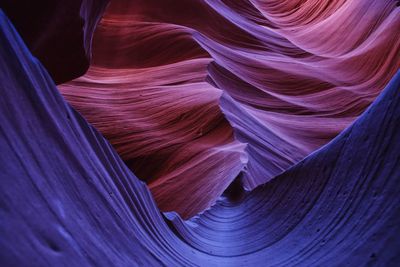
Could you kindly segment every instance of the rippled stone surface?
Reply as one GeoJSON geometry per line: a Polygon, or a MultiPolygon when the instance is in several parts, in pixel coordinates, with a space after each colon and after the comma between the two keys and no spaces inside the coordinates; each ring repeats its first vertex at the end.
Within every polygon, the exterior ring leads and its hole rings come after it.
{"type": "Polygon", "coordinates": [[[352,125],[330,142],[269,182],[249,192],[242,192],[232,187],[209,209],[187,221],[183,221],[176,213],[161,214],[146,185],[133,174],[106,139],[64,100],[47,72],[27,48],[4,14],[0,11],[0,80],[1,84],[0,105],[0,208],[1,216],[0,263],[5,266],[179,266],[394,266],[400,261],[399,235],[400,231],[400,156],[400,72],[396,74],[375,101],[352,125]]]}
{"type": "Polygon", "coordinates": [[[187,219],[210,206],[235,178],[240,177],[247,191],[274,178],[332,139],[358,117],[371,103],[389,81],[400,66],[400,22],[399,9],[394,0],[368,1],[343,0],[325,1],[275,0],[271,1],[247,0],[231,1],[207,0],[113,0],[103,16],[93,38],[93,61],[89,70],[84,76],[59,87],[61,92],[72,105],[108,139],[132,171],[148,184],[158,204],[163,211],[177,211],[187,219]]]}

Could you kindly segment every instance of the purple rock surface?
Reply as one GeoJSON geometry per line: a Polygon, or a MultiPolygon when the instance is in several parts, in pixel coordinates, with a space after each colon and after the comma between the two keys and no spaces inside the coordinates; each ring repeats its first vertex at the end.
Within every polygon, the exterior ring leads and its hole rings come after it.
{"type": "MultiPolygon", "coordinates": [[[[398,266],[400,258],[400,71],[396,74],[376,100],[356,121],[333,140],[269,182],[250,191],[243,191],[240,199],[232,200],[228,194],[223,195],[213,206],[189,220],[184,221],[175,213],[161,213],[146,185],[132,173],[104,137],[65,101],[47,72],[30,52],[4,14],[0,11],[0,192],[0,262],[2,266],[398,266]]],[[[238,114],[228,97],[223,97],[222,106],[238,114]]],[[[265,137],[268,133],[261,128],[256,131],[265,137]]]]}

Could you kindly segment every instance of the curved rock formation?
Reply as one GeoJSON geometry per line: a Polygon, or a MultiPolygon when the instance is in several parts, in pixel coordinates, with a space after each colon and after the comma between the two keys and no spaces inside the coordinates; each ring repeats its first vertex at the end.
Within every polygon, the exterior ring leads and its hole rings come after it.
{"type": "Polygon", "coordinates": [[[97,34],[94,39],[94,62],[85,76],[60,87],[61,92],[87,119],[107,137],[127,164],[141,179],[146,181],[160,206],[165,211],[176,211],[186,217],[190,217],[211,206],[240,172],[247,162],[247,156],[244,151],[245,145],[234,140],[232,129],[220,110],[218,102],[222,92],[205,81],[207,74],[207,67],[211,60],[205,52],[192,40],[191,31],[185,27],[161,23],[141,22],[131,18],[127,19],[106,15],[98,27],[97,34]]]}
{"type": "Polygon", "coordinates": [[[384,87],[400,66],[400,22],[399,9],[393,0],[374,1],[342,0],[329,1],[319,0],[308,1],[214,0],[164,0],[114,0],[110,5],[94,36],[93,62],[86,76],[60,86],[61,92],[74,107],[108,139],[134,173],[147,183],[163,211],[177,211],[187,219],[212,204],[236,177],[240,176],[244,187],[249,190],[272,179],[332,139],[364,111],[384,87]]]}
{"type": "Polygon", "coordinates": [[[0,10],[0,77],[2,92],[0,96],[0,193],[1,230],[0,249],[0,262],[6,266],[181,266],[356,266],[362,265],[393,266],[400,261],[400,182],[400,71],[396,74],[383,92],[360,118],[332,141],[274,179],[235,200],[227,193],[210,209],[188,221],[182,221],[176,213],[161,214],[146,186],[134,176],[108,142],[74,110],[63,99],[47,72],[31,54],[0,10]]]}

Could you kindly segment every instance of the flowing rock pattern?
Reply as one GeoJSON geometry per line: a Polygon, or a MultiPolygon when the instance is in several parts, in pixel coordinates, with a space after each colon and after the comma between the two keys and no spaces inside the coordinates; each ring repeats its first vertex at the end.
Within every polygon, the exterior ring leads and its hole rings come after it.
{"type": "Polygon", "coordinates": [[[237,176],[248,191],[272,179],[332,139],[364,111],[381,91],[400,66],[400,20],[398,4],[392,0],[346,0],[285,0],[264,1],[260,0],[163,0],[113,0],[95,32],[93,47],[93,63],[85,76],[59,87],[66,99],[107,138],[138,177],[147,182],[162,211],[176,211],[187,219],[212,204],[237,176]]]}
{"type": "Polygon", "coordinates": [[[0,79],[1,83],[0,106],[0,191],[1,232],[0,247],[0,261],[3,266],[344,266],[396,266],[400,260],[400,112],[400,71],[396,74],[373,104],[355,122],[332,141],[268,183],[243,194],[241,198],[233,200],[228,194],[224,195],[210,209],[188,221],[184,221],[175,213],[160,213],[147,187],[128,168],[109,143],[72,108],[65,102],[45,69],[30,53],[10,23],[0,10],[0,79]]]}

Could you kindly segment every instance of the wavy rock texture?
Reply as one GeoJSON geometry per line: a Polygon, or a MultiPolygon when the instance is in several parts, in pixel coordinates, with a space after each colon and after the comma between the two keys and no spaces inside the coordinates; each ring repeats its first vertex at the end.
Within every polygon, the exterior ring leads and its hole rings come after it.
{"type": "Polygon", "coordinates": [[[63,86],[62,90],[71,102],[80,104],[80,112],[91,118],[98,118],[92,125],[101,129],[122,156],[139,177],[146,179],[155,197],[163,210],[175,210],[182,214],[192,216],[209,207],[239,173],[247,161],[247,156],[244,152],[245,145],[233,140],[232,131],[218,108],[218,102],[221,92],[196,77],[200,68],[196,65],[199,61],[204,67],[208,60],[190,61],[149,69],[129,70],[112,70],[113,77],[107,76],[112,71],[102,69],[91,69],[85,78],[81,78],[78,86],[63,86]],[[94,100],[93,105],[84,106],[85,100],[81,94],[94,100]],[[180,84],[183,78],[192,80],[191,84],[180,84]],[[185,73],[188,77],[183,77],[175,73],[185,73]],[[178,85],[164,85],[165,82],[178,85]],[[215,182],[209,182],[211,176],[215,182]]]}
{"type": "Polygon", "coordinates": [[[189,221],[182,221],[176,213],[161,214],[145,184],[136,178],[105,139],[64,101],[47,72],[30,53],[0,10],[0,77],[2,92],[0,96],[0,178],[0,207],[1,217],[0,262],[5,266],[259,266],[396,266],[400,260],[400,182],[400,71],[396,75],[370,108],[351,126],[329,143],[268,183],[249,192],[243,192],[242,198],[232,202],[228,195],[221,198],[213,207],[189,221]]]}
{"type": "Polygon", "coordinates": [[[94,35],[93,62],[86,76],[60,86],[61,92],[72,105],[109,140],[131,169],[148,184],[162,210],[167,211],[175,210],[187,219],[212,204],[236,177],[250,190],[272,179],[332,139],[366,109],[400,67],[400,22],[399,9],[393,0],[278,1],[182,0],[157,1],[153,0],[113,0],[94,35]]]}
{"type": "Polygon", "coordinates": [[[110,0],[70,0],[66,1],[60,0],[1,0],[0,7],[5,12],[19,32],[32,53],[39,59],[49,72],[55,82],[60,83],[66,82],[83,75],[88,69],[91,56],[91,43],[94,30],[102,15],[109,1],[110,0]]]}

